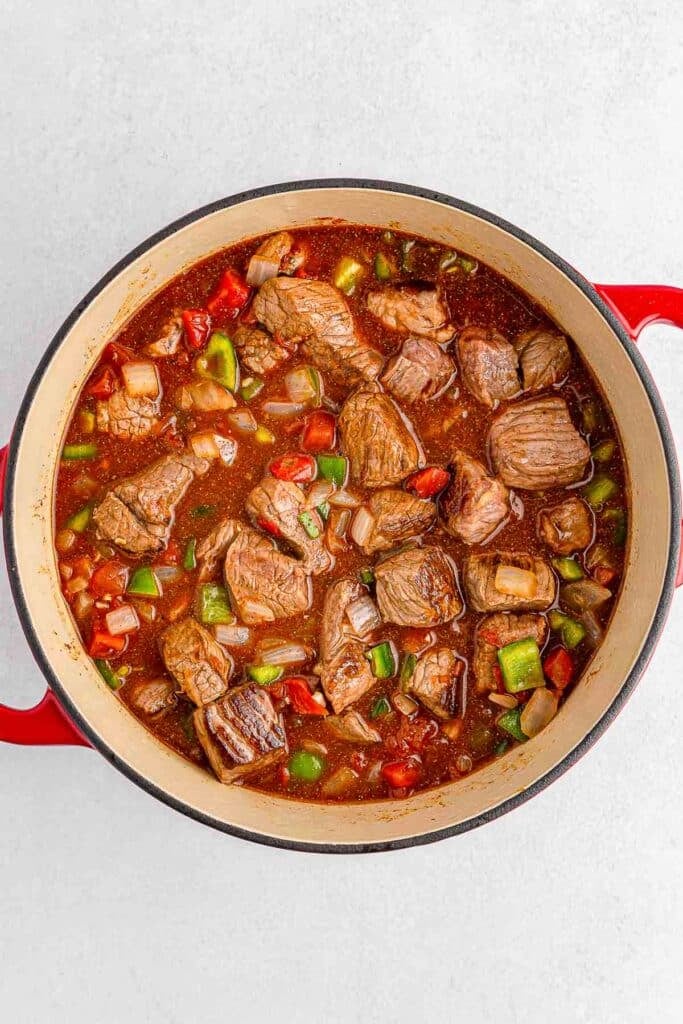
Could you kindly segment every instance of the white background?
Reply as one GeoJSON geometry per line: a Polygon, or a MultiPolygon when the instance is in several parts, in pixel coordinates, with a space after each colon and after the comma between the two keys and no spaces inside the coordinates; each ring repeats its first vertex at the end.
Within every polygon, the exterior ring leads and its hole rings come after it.
{"type": "MultiPolygon", "coordinates": [[[[152,232],[200,204],[249,187],[296,178],[339,175],[377,177],[432,187],[479,204],[525,227],[595,281],[683,283],[681,227],[683,223],[683,8],[680,4],[497,2],[200,2],[3,1],[0,82],[2,161],[0,435],[6,440],[29,376],[63,318],[109,266],[152,232]]],[[[622,1024],[681,1021],[682,837],[681,597],[652,663],[625,712],[579,766],[526,806],[474,833],[425,848],[360,858],[316,857],[261,848],[205,829],[146,796],[90,750],[0,748],[0,1019],[9,1022],[324,1022],[426,1021],[622,1024]]],[[[0,700],[26,707],[44,688],[17,623],[3,573],[0,582],[0,700]]],[[[655,328],[641,341],[679,440],[683,435],[683,339],[673,329],[655,328]]]]}

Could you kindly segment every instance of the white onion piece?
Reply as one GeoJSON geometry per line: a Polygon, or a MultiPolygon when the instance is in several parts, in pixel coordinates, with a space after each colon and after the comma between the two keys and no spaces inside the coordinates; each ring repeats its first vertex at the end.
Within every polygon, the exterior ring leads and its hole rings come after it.
{"type": "Polygon", "coordinates": [[[604,631],[594,612],[589,610],[585,612],[579,617],[586,630],[586,643],[592,649],[598,648],[604,636],[604,631]]]}
{"type": "Polygon", "coordinates": [[[278,417],[285,417],[297,415],[304,411],[306,407],[304,403],[300,402],[274,401],[267,401],[262,404],[262,411],[266,414],[278,417]]]}
{"type": "Polygon", "coordinates": [[[334,486],[331,482],[324,480],[320,480],[313,484],[308,495],[308,505],[315,508],[323,504],[329,500],[334,491],[334,486]]]}
{"type": "Polygon", "coordinates": [[[355,515],[351,527],[350,533],[353,540],[359,547],[363,547],[369,538],[375,525],[375,519],[366,508],[360,507],[355,515]]]}
{"type": "Polygon", "coordinates": [[[215,638],[218,642],[227,646],[241,646],[246,645],[250,642],[251,636],[251,632],[248,627],[223,624],[218,624],[214,626],[214,634],[215,638]]]}
{"type": "Polygon", "coordinates": [[[521,712],[520,721],[520,728],[525,735],[531,738],[537,735],[543,730],[556,714],[558,706],[558,697],[547,688],[541,687],[535,690],[521,712]]]}
{"type": "Polygon", "coordinates": [[[366,594],[347,606],[346,613],[348,619],[354,632],[358,637],[363,638],[381,625],[381,616],[373,600],[366,594]]]}
{"type": "Polygon", "coordinates": [[[417,702],[407,695],[401,692],[397,692],[391,697],[392,702],[398,711],[405,716],[409,717],[418,710],[418,706],[417,702]]]}
{"type": "Polygon", "coordinates": [[[147,360],[132,360],[121,365],[121,372],[124,382],[125,390],[133,397],[145,397],[156,398],[160,391],[160,383],[158,373],[154,363],[147,360]]]}
{"type": "Polygon", "coordinates": [[[125,604],[108,612],[105,618],[107,630],[112,636],[116,636],[136,631],[140,626],[139,618],[135,609],[132,605],[125,604]]]}
{"type": "Polygon", "coordinates": [[[318,403],[322,396],[322,380],[317,370],[313,367],[303,366],[289,371],[285,376],[285,385],[288,397],[292,402],[305,404],[313,402],[318,403]]]}
{"type": "Polygon", "coordinates": [[[176,401],[178,406],[185,411],[192,409],[203,412],[222,411],[233,409],[236,403],[234,397],[223,387],[213,380],[203,380],[181,386],[176,393],[176,401]]]}
{"type": "Polygon", "coordinates": [[[280,266],[280,260],[261,256],[256,253],[250,259],[246,276],[246,283],[253,287],[258,287],[268,280],[278,275],[280,266]]]}
{"type": "Polygon", "coordinates": [[[94,603],[93,597],[85,590],[82,590],[77,593],[72,604],[72,609],[77,619],[83,618],[88,615],[92,608],[94,603]]]}
{"type": "Polygon", "coordinates": [[[294,641],[283,641],[276,646],[271,646],[266,649],[261,651],[259,659],[261,663],[273,665],[298,664],[307,661],[309,657],[309,652],[306,647],[299,643],[294,641]]]}
{"type": "Polygon", "coordinates": [[[341,796],[351,788],[359,778],[358,774],[352,769],[346,766],[342,766],[333,773],[323,784],[321,788],[322,795],[326,797],[332,797],[341,796]]]}
{"type": "Polygon", "coordinates": [[[255,624],[262,622],[269,622],[274,621],[275,615],[271,608],[263,603],[251,598],[247,598],[242,603],[241,609],[242,611],[242,618],[247,622],[255,624]]]}
{"type": "Polygon", "coordinates": [[[256,431],[258,426],[256,419],[250,411],[245,409],[241,409],[229,414],[227,418],[233,428],[238,431],[244,433],[252,433],[256,431]]]}
{"type": "Polygon", "coordinates": [[[189,444],[195,456],[205,459],[210,461],[219,458],[220,454],[213,431],[203,431],[189,436],[189,444]]]}
{"type": "Polygon", "coordinates": [[[500,564],[496,571],[494,583],[495,589],[500,593],[529,600],[535,596],[537,589],[537,576],[532,572],[509,564],[500,564]]]}
{"type": "Polygon", "coordinates": [[[160,566],[154,568],[154,575],[162,585],[176,582],[182,578],[183,574],[183,570],[176,566],[160,566]]]}
{"type": "Polygon", "coordinates": [[[335,507],[348,508],[357,508],[361,503],[360,498],[352,492],[345,489],[341,489],[332,493],[328,499],[330,504],[335,507]]]}
{"type": "Polygon", "coordinates": [[[237,450],[237,444],[233,439],[219,434],[215,434],[214,439],[218,449],[221,460],[225,465],[231,465],[235,458],[237,450]]]}

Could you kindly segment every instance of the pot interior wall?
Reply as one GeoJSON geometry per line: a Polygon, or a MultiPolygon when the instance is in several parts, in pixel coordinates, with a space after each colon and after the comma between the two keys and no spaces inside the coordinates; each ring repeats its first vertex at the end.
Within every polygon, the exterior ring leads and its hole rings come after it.
{"type": "Polygon", "coordinates": [[[101,748],[160,791],[220,825],[293,842],[316,844],[381,844],[460,825],[514,797],[552,769],[581,742],[613,702],[639,654],[660,597],[669,553],[671,509],[666,461],[659,430],[641,380],[613,330],[578,287],[535,249],[500,227],[467,212],[428,199],[385,190],[322,187],[261,196],[212,213],[176,231],[129,264],[95,298],[72,325],[45,370],[25,418],[20,438],[12,510],[18,576],[37,641],[67,700],[99,739],[101,748]],[[462,782],[398,802],[335,806],[307,805],[221,784],[161,745],[113,697],[84,653],[73,621],[60,592],[52,544],[52,507],[57,460],[72,404],[102,348],[138,306],[194,261],[241,239],[280,228],[321,222],[331,218],[398,228],[423,235],[475,256],[506,276],[540,302],[575,342],[599,381],[616,418],[629,470],[633,511],[627,569],[620,598],[607,638],[561,713],[540,736],[462,782]]]}

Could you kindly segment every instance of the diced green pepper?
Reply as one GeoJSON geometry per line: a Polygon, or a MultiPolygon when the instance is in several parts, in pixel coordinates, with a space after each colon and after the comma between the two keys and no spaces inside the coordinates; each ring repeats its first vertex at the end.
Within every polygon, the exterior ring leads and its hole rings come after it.
{"type": "Polygon", "coordinates": [[[505,687],[508,692],[513,693],[545,685],[540,653],[537,642],[531,638],[525,638],[506,645],[498,650],[497,655],[505,687]]]}
{"type": "Polygon", "coordinates": [[[521,708],[515,708],[505,711],[497,720],[497,724],[499,728],[506,732],[518,742],[526,742],[528,738],[522,731],[520,722],[521,712],[521,708]]]}
{"type": "Polygon", "coordinates": [[[191,515],[196,518],[207,518],[215,514],[216,510],[216,506],[207,504],[201,504],[192,509],[191,515]]]}
{"type": "Polygon", "coordinates": [[[235,619],[231,609],[229,597],[226,588],[218,584],[210,583],[201,586],[199,590],[199,612],[201,621],[205,624],[231,624],[235,619]]]}
{"type": "Polygon", "coordinates": [[[586,635],[586,630],[583,624],[555,608],[549,612],[548,618],[552,629],[560,634],[564,646],[569,649],[573,649],[581,643],[586,635]]]}
{"type": "Polygon", "coordinates": [[[102,659],[95,659],[95,664],[106,684],[113,690],[117,690],[122,684],[122,680],[113,670],[107,661],[102,659]]]}
{"type": "Polygon", "coordinates": [[[264,386],[264,382],[258,378],[250,378],[245,379],[240,389],[240,395],[244,401],[250,401],[260,393],[264,386]]]}
{"type": "Polygon", "coordinates": [[[503,755],[508,750],[509,746],[509,741],[505,740],[501,740],[494,748],[494,754],[498,757],[503,755]]]}
{"type": "Polygon", "coordinates": [[[603,420],[602,410],[598,404],[594,399],[590,398],[584,401],[581,406],[582,421],[584,429],[589,434],[594,432],[598,426],[603,420]]]}
{"type": "Polygon", "coordinates": [[[383,716],[391,711],[391,707],[386,697],[382,696],[375,702],[370,712],[370,718],[377,718],[383,716]]]}
{"type": "Polygon", "coordinates": [[[411,653],[408,653],[404,655],[401,666],[400,677],[400,687],[405,692],[411,680],[415,670],[417,660],[415,654],[411,653]]]}
{"type": "Polygon", "coordinates": [[[325,767],[325,763],[322,757],[305,750],[299,750],[291,755],[288,764],[289,771],[292,776],[302,781],[312,783],[317,781],[323,774],[325,767]]]}
{"type": "Polygon", "coordinates": [[[370,585],[375,582],[375,578],[374,571],[370,568],[364,568],[360,570],[360,577],[361,581],[366,585],[370,585]]]}
{"type": "Polygon", "coordinates": [[[583,489],[583,494],[587,502],[593,507],[600,507],[618,492],[618,484],[610,477],[603,474],[597,474],[587,483],[583,489]]]}
{"type": "Polygon", "coordinates": [[[616,442],[612,439],[607,439],[598,443],[592,448],[591,453],[594,460],[600,463],[609,463],[613,457],[616,449],[616,442]]]}
{"type": "Polygon", "coordinates": [[[370,660],[373,675],[377,678],[384,679],[393,677],[397,672],[396,658],[393,646],[390,642],[383,642],[374,646],[366,653],[366,657],[370,660]]]}
{"type": "Polygon", "coordinates": [[[348,471],[348,460],[342,456],[322,454],[317,456],[317,460],[319,476],[334,483],[339,487],[343,487],[346,482],[348,471]]]}
{"type": "Polygon", "coordinates": [[[619,508],[605,510],[602,514],[603,519],[614,523],[612,538],[613,543],[618,546],[623,546],[625,542],[627,530],[626,523],[626,514],[624,510],[619,508]]]}
{"type": "Polygon", "coordinates": [[[196,559],[196,538],[193,537],[188,540],[183,559],[183,568],[188,571],[191,571],[195,569],[197,564],[196,559]]]}
{"type": "Polygon", "coordinates": [[[327,521],[329,517],[330,511],[330,504],[326,501],[317,506],[316,505],[316,510],[320,516],[323,521],[327,521]]]}
{"type": "Polygon", "coordinates": [[[335,286],[346,294],[351,295],[354,291],[358,283],[364,272],[363,266],[351,257],[342,257],[335,270],[333,281],[335,286]]]}
{"type": "Polygon", "coordinates": [[[259,425],[254,434],[256,441],[261,444],[273,444],[276,439],[275,435],[266,427],[262,425],[259,425]]]}
{"type": "Polygon", "coordinates": [[[391,279],[394,275],[395,269],[392,263],[385,254],[380,251],[376,254],[374,262],[374,270],[376,278],[383,281],[391,279]]]}
{"type": "Polygon", "coordinates": [[[298,518],[306,533],[311,539],[317,539],[320,535],[320,530],[313,516],[310,511],[304,510],[299,514],[298,518]]]}
{"type": "Polygon", "coordinates": [[[247,673],[250,678],[260,685],[269,685],[277,681],[283,674],[284,670],[282,666],[274,665],[251,665],[247,667],[247,673]]]}
{"type": "Polygon", "coordinates": [[[457,262],[458,264],[465,273],[469,275],[473,274],[478,268],[478,262],[468,257],[463,256],[459,256],[457,262]]]}
{"type": "Polygon", "coordinates": [[[552,564],[563,580],[568,581],[574,581],[584,578],[584,573],[579,563],[574,559],[570,557],[558,557],[552,559],[552,564]]]}
{"type": "Polygon", "coordinates": [[[63,449],[62,454],[62,459],[69,461],[93,459],[98,453],[98,447],[94,442],[86,443],[66,444],[63,449]]]}
{"type": "Polygon", "coordinates": [[[150,567],[138,567],[132,574],[127,589],[127,593],[135,595],[149,597],[162,597],[162,591],[158,579],[153,571],[150,567]]]}
{"type": "Polygon", "coordinates": [[[92,504],[87,504],[82,508],[67,519],[66,523],[66,527],[77,533],[83,533],[87,528],[90,522],[92,513],[92,504]]]}
{"type": "Polygon", "coordinates": [[[83,433],[93,433],[96,425],[96,418],[94,413],[88,409],[81,409],[79,413],[79,426],[83,433]]]}
{"type": "Polygon", "coordinates": [[[232,392],[236,391],[239,386],[239,366],[233,343],[227,335],[221,332],[214,332],[211,336],[203,354],[195,360],[195,369],[200,376],[213,379],[232,392]]]}

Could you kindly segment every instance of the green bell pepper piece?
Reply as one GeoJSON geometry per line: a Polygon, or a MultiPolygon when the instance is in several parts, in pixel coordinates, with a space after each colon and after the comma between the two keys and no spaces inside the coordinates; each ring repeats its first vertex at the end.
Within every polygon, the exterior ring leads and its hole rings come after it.
{"type": "Polygon", "coordinates": [[[127,593],[140,596],[151,597],[162,597],[162,590],[157,577],[150,567],[140,567],[134,570],[127,587],[127,593]]]}
{"type": "Polygon", "coordinates": [[[339,487],[343,487],[346,483],[348,472],[348,460],[342,456],[324,454],[317,456],[317,460],[319,476],[334,483],[339,487]]]}
{"type": "Polygon", "coordinates": [[[214,332],[211,336],[204,352],[195,360],[195,369],[200,376],[215,380],[232,392],[238,391],[239,385],[239,365],[232,341],[227,335],[221,332],[214,332]]]}
{"type": "Polygon", "coordinates": [[[538,644],[533,638],[524,638],[509,644],[499,649],[497,653],[498,660],[506,690],[512,693],[543,686],[545,683],[538,644]]]}
{"type": "Polygon", "coordinates": [[[504,712],[497,720],[498,727],[506,732],[519,742],[526,742],[528,738],[523,732],[520,724],[521,712],[521,708],[514,708],[504,712]]]}
{"type": "Polygon", "coordinates": [[[218,584],[209,583],[201,586],[199,592],[199,612],[201,621],[205,624],[232,624],[235,619],[231,609],[229,597],[226,588],[218,584]]]}

